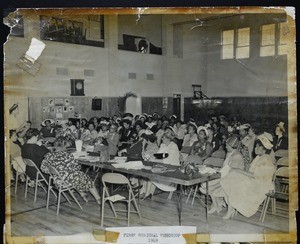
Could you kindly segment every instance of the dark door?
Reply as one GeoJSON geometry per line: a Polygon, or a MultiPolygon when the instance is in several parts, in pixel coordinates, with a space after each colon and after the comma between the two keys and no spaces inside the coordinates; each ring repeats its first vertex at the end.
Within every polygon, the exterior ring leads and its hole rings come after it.
{"type": "Polygon", "coordinates": [[[179,118],[180,120],[181,112],[181,94],[173,94],[173,114],[177,116],[177,118],[179,118]]]}

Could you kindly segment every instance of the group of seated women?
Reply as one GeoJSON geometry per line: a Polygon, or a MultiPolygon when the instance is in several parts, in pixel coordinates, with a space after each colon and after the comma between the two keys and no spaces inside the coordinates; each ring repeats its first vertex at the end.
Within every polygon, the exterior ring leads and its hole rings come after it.
{"type": "MultiPolygon", "coordinates": [[[[283,121],[276,125],[275,136],[265,132],[255,135],[255,129],[248,123],[241,124],[235,120],[229,121],[222,115],[209,119],[206,124],[200,125],[191,118],[185,123],[173,115],[168,118],[164,116],[160,117],[157,113],[150,115],[145,114],[137,116],[127,113],[120,118],[116,116],[110,117],[92,118],[88,121],[84,119],[66,120],[57,125],[50,119],[43,121],[41,130],[29,128],[24,137],[24,145],[20,144],[22,157],[32,159],[43,172],[47,174],[47,164],[50,164],[60,170],[64,178],[73,184],[82,197],[87,200],[86,192],[90,191],[98,203],[100,203],[100,197],[91,179],[80,170],[80,166],[73,156],[64,150],[68,147],[74,147],[76,140],[82,140],[85,147],[100,148],[107,151],[110,158],[126,155],[129,160],[137,160],[156,161],[154,154],[159,153],[166,155],[160,162],[179,166],[183,162],[188,163],[205,164],[209,161],[221,168],[221,179],[210,182],[210,194],[213,203],[210,212],[220,211],[226,202],[228,209],[224,219],[234,216],[237,211],[247,217],[254,214],[263,200],[266,192],[272,188],[272,176],[274,172],[274,151],[280,149],[287,149],[287,140],[283,121]],[[41,143],[53,143],[56,150],[51,152],[41,143]]],[[[176,191],[176,185],[145,179],[142,182],[141,194],[146,198],[153,195],[156,187],[164,191],[176,191]]],[[[26,174],[34,180],[34,175],[29,172],[33,169],[26,169],[26,174]]],[[[133,177],[131,181],[134,186],[138,183],[133,177]]]]}

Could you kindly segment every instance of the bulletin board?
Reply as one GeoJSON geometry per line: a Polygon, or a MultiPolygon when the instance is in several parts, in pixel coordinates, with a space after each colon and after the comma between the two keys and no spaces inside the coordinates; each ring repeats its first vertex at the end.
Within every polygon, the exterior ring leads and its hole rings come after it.
{"type": "Polygon", "coordinates": [[[88,120],[92,117],[97,116],[97,117],[106,116],[113,116],[114,114],[118,114],[117,98],[112,97],[108,98],[102,98],[102,110],[92,110],[92,101],[93,97],[30,97],[28,105],[29,115],[29,119],[32,123],[32,127],[40,128],[43,120],[48,119],[52,119],[57,122],[70,118],[75,118],[79,116],[88,120]]]}

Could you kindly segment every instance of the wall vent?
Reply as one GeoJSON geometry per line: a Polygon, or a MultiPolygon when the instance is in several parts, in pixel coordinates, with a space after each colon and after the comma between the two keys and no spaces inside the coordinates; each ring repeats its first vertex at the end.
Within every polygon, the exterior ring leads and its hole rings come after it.
{"type": "Polygon", "coordinates": [[[154,75],[152,74],[146,74],[147,81],[148,80],[154,80],[154,75]]]}
{"type": "Polygon", "coordinates": [[[128,73],[128,78],[131,79],[136,79],[136,73],[128,73]]]}
{"type": "Polygon", "coordinates": [[[68,69],[66,68],[56,68],[56,74],[59,75],[68,75],[68,69]]]}
{"type": "Polygon", "coordinates": [[[93,77],[94,75],[94,70],[84,69],[84,76],[88,76],[93,77]]]}

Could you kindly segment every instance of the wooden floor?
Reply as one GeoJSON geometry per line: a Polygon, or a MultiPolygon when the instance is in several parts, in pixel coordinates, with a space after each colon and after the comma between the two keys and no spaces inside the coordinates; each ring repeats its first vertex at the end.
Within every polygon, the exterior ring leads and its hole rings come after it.
{"type": "MultiPolygon", "coordinates": [[[[66,235],[87,232],[91,232],[95,229],[100,229],[100,207],[95,201],[93,197],[89,195],[89,202],[85,203],[79,195],[76,195],[84,210],[79,209],[74,201],[71,206],[63,197],[59,215],[56,215],[56,197],[51,198],[51,206],[46,211],[46,194],[39,188],[37,202],[33,203],[33,198],[34,188],[30,188],[28,194],[27,199],[24,198],[24,183],[19,184],[18,192],[14,196],[14,188],[11,186],[11,236],[31,236],[40,234],[50,236],[66,235]]],[[[231,220],[223,220],[222,217],[226,211],[225,207],[221,213],[210,214],[207,223],[205,219],[205,209],[197,199],[192,207],[190,203],[185,204],[186,197],[183,200],[183,225],[188,226],[197,226],[197,233],[231,234],[252,234],[266,232],[288,232],[288,219],[281,217],[268,214],[267,215],[264,223],[258,222],[259,212],[250,218],[246,218],[239,214],[231,220]]],[[[142,219],[140,220],[137,214],[131,214],[131,226],[178,226],[177,195],[173,194],[172,200],[167,200],[168,194],[157,191],[153,198],[142,201],[139,203],[142,219]]],[[[126,221],[111,219],[105,219],[105,226],[126,226],[126,221]]],[[[105,210],[106,215],[114,216],[107,203],[105,210]]],[[[118,208],[126,209],[121,203],[114,205],[118,208]]]]}

